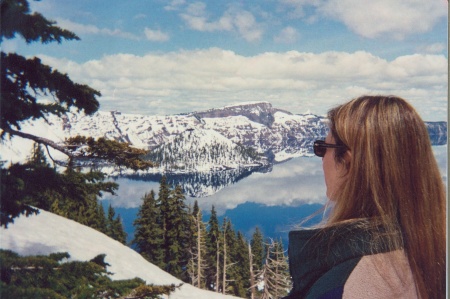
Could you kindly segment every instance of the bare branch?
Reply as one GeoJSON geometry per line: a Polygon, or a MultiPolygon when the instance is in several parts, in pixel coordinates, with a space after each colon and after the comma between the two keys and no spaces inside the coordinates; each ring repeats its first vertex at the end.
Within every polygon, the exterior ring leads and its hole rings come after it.
{"type": "Polygon", "coordinates": [[[5,132],[12,136],[17,136],[35,141],[36,142],[44,145],[49,146],[61,152],[69,157],[75,157],[75,156],[66,146],[58,144],[52,140],[27,133],[11,129],[11,128],[6,127],[2,129],[5,131],[3,132],[5,132]]]}

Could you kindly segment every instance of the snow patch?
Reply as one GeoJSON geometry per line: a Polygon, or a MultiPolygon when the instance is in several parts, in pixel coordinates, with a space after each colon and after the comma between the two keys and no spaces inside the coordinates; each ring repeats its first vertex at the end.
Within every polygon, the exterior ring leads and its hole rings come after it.
{"type": "MultiPolygon", "coordinates": [[[[108,271],[115,273],[110,277],[114,280],[129,279],[137,277],[145,280],[147,284],[163,285],[172,284],[179,284],[183,282],[150,263],[134,250],[93,229],[68,219],[45,211],[41,210],[39,214],[27,217],[23,216],[16,218],[14,223],[9,225],[7,229],[0,227],[0,248],[14,251],[23,256],[32,255],[45,255],[58,252],[67,252],[71,255],[70,260],[88,261],[100,254],[106,254],[105,261],[109,264],[108,271]]],[[[200,289],[184,282],[182,287],[170,295],[171,299],[195,298],[200,299],[231,299],[237,297],[220,294],[200,289]]]]}

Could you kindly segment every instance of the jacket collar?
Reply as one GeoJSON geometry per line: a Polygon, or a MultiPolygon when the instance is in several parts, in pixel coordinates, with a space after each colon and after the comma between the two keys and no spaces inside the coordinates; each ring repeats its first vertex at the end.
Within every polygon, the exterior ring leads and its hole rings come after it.
{"type": "Polygon", "coordinates": [[[290,271],[293,282],[293,288],[291,293],[301,294],[305,295],[314,282],[335,266],[345,261],[366,255],[390,251],[379,234],[380,228],[369,230],[362,225],[368,221],[359,221],[350,224],[346,224],[328,228],[293,231],[289,232],[289,263],[290,271]],[[379,233],[374,235],[374,231],[379,233]],[[377,234],[378,238],[373,237],[377,234]]]}

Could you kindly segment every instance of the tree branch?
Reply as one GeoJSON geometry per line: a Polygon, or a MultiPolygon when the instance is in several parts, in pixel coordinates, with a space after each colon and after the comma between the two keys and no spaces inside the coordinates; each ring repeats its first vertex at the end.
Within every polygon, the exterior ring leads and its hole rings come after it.
{"type": "Polygon", "coordinates": [[[66,146],[58,144],[52,140],[27,133],[11,129],[7,127],[2,130],[12,136],[17,136],[35,141],[37,143],[52,147],[52,148],[61,152],[71,158],[73,158],[77,156],[69,150],[66,146]]]}

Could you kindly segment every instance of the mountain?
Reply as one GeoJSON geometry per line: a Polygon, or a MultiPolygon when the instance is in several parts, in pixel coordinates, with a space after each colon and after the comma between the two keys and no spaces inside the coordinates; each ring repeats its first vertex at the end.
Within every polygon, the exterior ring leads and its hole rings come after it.
{"type": "MultiPolygon", "coordinates": [[[[190,160],[190,165],[181,167],[184,172],[206,171],[230,167],[234,168],[267,164],[260,154],[264,154],[269,160],[282,161],[292,157],[306,154],[299,147],[308,143],[307,140],[325,135],[327,129],[323,117],[310,114],[302,115],[294,115],[289,112],[274,108],[267,102],[250,103],[185,114],[165,116],[154,116],[130,114],[126,114],[116,111],[104,112],[100,111],[91,116],[75,113],[68,113],[61,118],[49,114],[47,123],[43,120],[29,121],[22,123],[22,131],[33,134],[44,135],[50,139],[61,142],[66,138],[78,135],[91,136],[95,138],[102,137],[130,143],[134,147],[152,150],[162,153],[176,142],[185,145],[176,147],[185,153],[188,148],[196,145],[187,145],[189,141],[203,143],[202,139],[215,140],[216,147],[238,153],[232,154],[223,152],[224,156],[220,157],[217,153],[208,152],[217,148],[203,147],[207,152],[202,156],[193,156],[190,160]],[[204,155],[208,155],[215,158],[208,159],[208,165],[205,164],[204,155]]],[[[5,142],[1,145],[2,153],[2,159],[17,161],[23,160],[30,153],[31,142],[27,147],[15,138],[10,142],[5,142]]],[[[176,171],[181,164],[175,163],[171,169],[170,162],[163,160],[158,160],[164,167],[153,171],[176,171]]],[[[183,159],[181,152],[177,154],[172,152],[172,159],[174,154],[183,159]]]]}
{"type": "Polygon", "coordinates": [[[175,136],[163,144],[153,149],[146,158],[159,164],[161,172],[178,171],[183,171],[192,172],[194,169],[196,172],[222,170],[239,168],[241,165],[250,166],[261,166],[268,163],[263,155],[258,155],[255,150],[249,147],[245,147],[232,141],[215,130],[207,129],[189,129],[184,132],[175,136]]]}
{"type": "Polygon", "coordinates": [[[200,112],[194,112],[193,114],[199,118],[220,118],[236,116],[243,116],[247,118],[251,121],[262,124],[266,126],[271,127],[271,126],[275,120],[273,115],[277,112],[281,112],[292,116],[292,113],[281,109],[273,108],[271,104],[267,102],[254,102],[252,103],[242,103],[238,105],[226,106],[222,108],[216,109],[211,109],[206,111],[200,112]]]}
{"type": "MultiPolygon", "coordinates": [[[[194,197],[200,197],[210,195],[254,172],[266,172],[271,170],[273,165],[298,156],[313,156],[312,145],[315,139],[324,139],[328,130],[325,117],[312,114],[295,114],[273,107],[269,102],[254,102],[176,115],[160,116],[150,115],[125,114],[118,111],[98,112],[91,116],[75,113],[68,113],[62,117],[48,115],[47,120],[28,121],[21,124],[23,132],[44,136],[56,142],[62,142],[66,138],[81,135],[97,138],[102,137],[130,143],[134,147],[151,150],[146,157],[159,165],[147,171],[122,170],[110,165],[103,165],[101,170],[111,176],[128,176],[134,179],[159,181],[161,175],[165,174],[171,184],[180,184],[187,195],[194,197]]],[[[1,160],[16,162],[23,162],[31,152],[32,142],[14,136],[11,140],[4,140],[0,145],[1,160]]],[[[426,122],[433,146],[447,144],[447,122],[426,122]]],[[[64,155],[50,149],[50,154],[53,159],[66,159],[64,155]]],[[[79,164],[89,166],[89,162],[84,161],[79,164]]]]}
{"type": "MultiPolygon", "coordinates": [[[[88,261],[100,254],[106,254],[105,262],[109,264],[107,271],[114,273],[109,276],[114,280],[129,279],[137,277],[145,280],[147,284],[164,285],[172,284],[179,285],[182,281],[167,273],[146,260],[134,250],[93,229],[63,217],[41,210],[39,214],[27,217],[23,216],[16,218],[14,223],[9,225],[7,229],[0,227],[0,248],[14,251],[23,256],[34,255],[47,255],[51,253],[66,252],[70,253],[70,260],[88,261]]],[[[188,298],[199,299],[230,299],[238,297],[224,295],[196,288],[189,284],[185,283],[170,296],[171,299],[184,299],[188,298]]]]}

